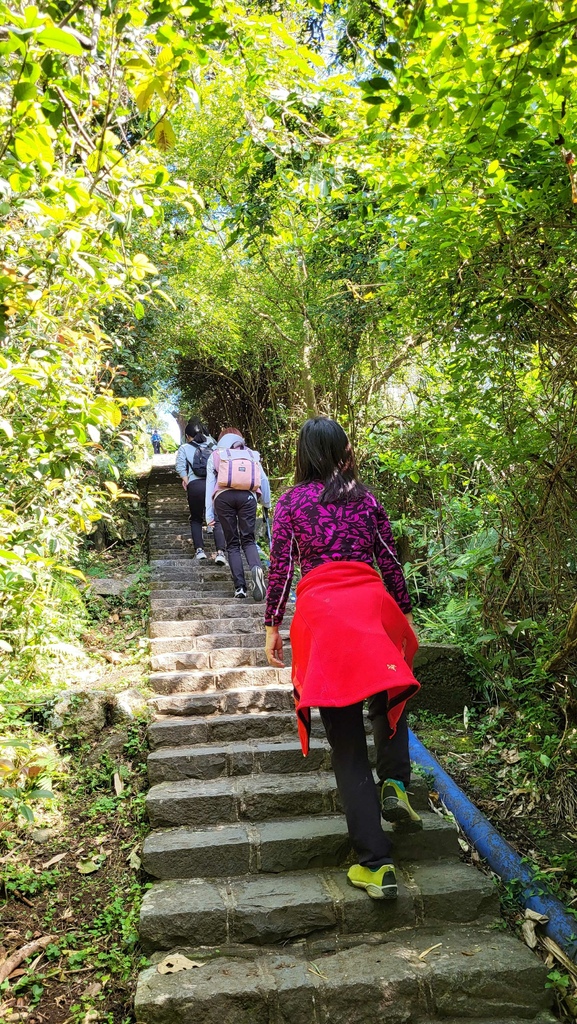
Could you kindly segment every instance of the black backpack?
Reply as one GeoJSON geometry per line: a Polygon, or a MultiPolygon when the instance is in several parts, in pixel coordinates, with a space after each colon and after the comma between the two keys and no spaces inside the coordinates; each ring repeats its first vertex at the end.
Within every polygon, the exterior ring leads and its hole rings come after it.
{"type": "Polygon", "coordinates": [[[207,465],[209,458],[212,453],[212,446],[206,445],[200,445],[193,441],[189,442],[195,449],[192,466],[187,458],[186,462],[188,469],[192,471],[197,478],[205,479],[207,475],[207,465]]]}

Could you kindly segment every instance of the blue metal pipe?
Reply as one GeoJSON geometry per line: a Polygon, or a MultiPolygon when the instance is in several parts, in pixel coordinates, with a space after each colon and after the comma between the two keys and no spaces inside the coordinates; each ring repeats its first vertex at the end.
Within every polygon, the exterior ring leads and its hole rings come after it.
{"type": "Polygon", "coordinates": [[[577,962],[577,919],[568,914],[565,907],[549,890],[544,882],[535,880],[530,868],[522,863],[520,857],[450,777],[415,735],[409,731],[409,745],[411,760],[433,774],[435,787],[446,806],[452,813],[467,837],[495,873],[504,881],[518,881],[521,888],[519,898],[525,906],[549,918],[548,923],[543,926],[545,933],[561,947],[571,959],[577,962]]]}

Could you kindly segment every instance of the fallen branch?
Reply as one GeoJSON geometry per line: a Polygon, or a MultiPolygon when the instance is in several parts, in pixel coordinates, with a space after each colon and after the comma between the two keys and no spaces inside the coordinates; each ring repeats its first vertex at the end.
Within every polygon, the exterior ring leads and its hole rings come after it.
{"type": "Polygon", "coordinates": [[[44,950],[50,943],[56,939],[56,935],[47,935],[28,943],[14,953],[0,965],[0,984],[2,984],[23,961],[34,954],[44,950]]]}

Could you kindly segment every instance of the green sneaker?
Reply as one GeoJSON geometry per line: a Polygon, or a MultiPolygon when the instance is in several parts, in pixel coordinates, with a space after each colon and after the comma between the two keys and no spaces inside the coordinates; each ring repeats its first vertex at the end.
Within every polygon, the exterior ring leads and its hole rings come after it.
{"type": "Polygon", "coordinates": [[[348,883],[353,886],[365,890],[372,899],[383,899],[392,900],[397,898],[397,885],[395,867],[391,864],[387,864],[375,871],[357,864],[350,866],[347,876],[348,883]]]}
{"type": "Polygon", "coordinates": [[[423,829],[423,822],[419,815],[411,806],[403,784],[393,779],[386,779],[383,783],[381,789],[381,812],[384,819],[397,825],[407,831],[417,831],[423,829]]]}

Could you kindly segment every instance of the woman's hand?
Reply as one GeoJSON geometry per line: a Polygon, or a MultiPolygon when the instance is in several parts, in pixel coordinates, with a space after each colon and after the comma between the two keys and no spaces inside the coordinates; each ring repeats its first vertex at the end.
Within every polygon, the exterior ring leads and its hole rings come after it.
{"type": "Polygon", "coordinates": [[[265,651],[269,665],[273,667],[284,667],[283,654],[283,642],[280,636],[278,626],[266,626],[266,636],[265,651]]]}
{"type": "Polygon", "coordinates": [[[182,477],[182,485],[184,490],[186,491],[188,486],[188,483],[186,478],[184,477],[182,477]]]}

